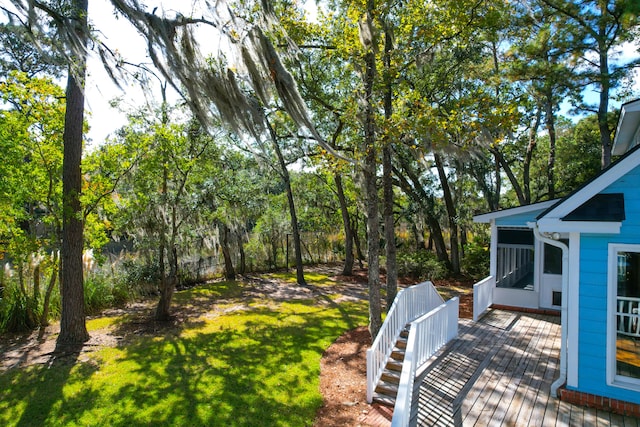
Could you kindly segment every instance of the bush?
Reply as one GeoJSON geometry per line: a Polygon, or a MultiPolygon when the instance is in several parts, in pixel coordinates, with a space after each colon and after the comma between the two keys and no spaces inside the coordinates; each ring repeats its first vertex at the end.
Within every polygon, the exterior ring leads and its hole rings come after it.
{"type": "Polygon", "coordinates": [[[10,283],[3,289],[3,297],[0,301],[0,331],[7,332],[22,332],[32,330],[39,324],[38,320],[41,312],[38,303],[34,298],[24,294],[16,283],[10,283]]]}
{"type": "Polygon", "coordinates": [[[420,250],[415,252],[399,253],[397,257],[398,276],[408,276],[420,280],[432,280],[446,277],[448,272],[446,267],[443,262],[438,261],[434,254],[425,250],[420,250]]]}
{"type": "Polygon", "coordinates": [[[489,238],[484,235],[474,236],[474,237],[465,247],[465,254],[461,264],[462,270],[468,275],[477,280],[479,280],[489,275],[490,263],[489,238]]]}
{"type": "Polygon", "coordinates": [[[145,296],[158,294],[158,286],[161,281],[159,266],[157,260],[154,259],[151,263],[140,263],[133,259],[128,259],[123,262],[124,276],[122,280],[126,285],[132,295],[138,295],[145,296]]]}
{"type": "Polygon", "coordinates": [[[85,307],[87,314],[96,314],[106,308],[118,306],[126,303],[129,299],[129,293],[125,281],[113,276],[108,276],[101,273],[93,273],[86,277],[84,283],[84,287],[85,307]]]}

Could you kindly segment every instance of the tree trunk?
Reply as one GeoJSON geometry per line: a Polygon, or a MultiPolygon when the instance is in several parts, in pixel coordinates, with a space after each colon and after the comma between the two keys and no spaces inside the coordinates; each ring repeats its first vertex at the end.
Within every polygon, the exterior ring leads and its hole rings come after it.
{"type": "MultiPolygon", "coordinates": [[[[158,258],[160,274],[160,298],[157,304],[154,319],[162,321],[169,319],[170,315],[170,303],[172,292],[170,289],[170,281],[167,274],[166,262],[167,258],[165,254],[168,253],[167,236],[167,228],[164,210],[160,214],[160,239],[158,251],[158,258]]],[[[162,200],[162,205],[165,209],[167,205],[168,181],[168,175],[167,166],[163,167],[162,200]]]]}
{"type": "Polygon", "coordinates": [[[61,259],[61,296],[62,304],[60,326],[60,333],[57,339],[56,350],[63,351],[70,347],[74,348],[88,340],[84,302],[83,266],[82,260],[83,242],[83,226],[80,196],[82,189],[82,179],[81,168],[84,114],[84,80],[86,72],[86,66],[87,20],[88,0],[72,0],[72,20],[82,51],[76,54],[76,63],[69,67],[66,94],[65,124],[63,134],[63,209],[61,259]]]}
{"type": "Polygon", "coordinates": [[[555,171],[556,147],[555,113],[551,90],[548,89],[545,98],[545,121],[549,137],[549,152],[547,170],[547,179],[548,197],[550,200],[555,199],[555,171]]]}
{"type": "Polygon", "coordinates": [[[240,274],[244,275],[246,272],[246,255],[244,249],[244,240],[243,236],[240,231],[235,232],[237,236],[239,255],[240,253],[240,274]]]}
{"type": "MultiPolygon", "coordinates": [[[[392,154],[391,139],[386,135],[383,144],[383,212],[385,228],[386,282],[387,293],[386,297],[387,309],[389,309],[395,299],[397,292],[397,266],[396,255],[395,224],[393,208],[394,200],[392,174],[392,154]]],[[[390,127],[393,110],[393,96],[391,62],[391,52],[393,48],[393,43],[391,29],[387,22],[384,22],[384,32],[385,36],[384,51],[384,77],[385,83],[384,106],[384,114],[387,125],[390,127]]]]}
{"type": "Polygon", "coordinates": [[[169,288],[169,281],[166,272],[165,254],[167,250],[166,240],[164,228],[161,232],[159,248],[158,249],[158,257],[160,280],[160,284],[159,288],[160,294],[160,298],[157,304],[154,318],[157,320],[166,320],[170,317],[169,310],[170,303],[169,288]]]}
{"type": "Polygon", "coordinates": [[[229,238],[230,231],[228,226],[224,223],[221,222],[219,225],[219,232],[220,234],[221,248],[223,255],[225,267],[225,280],[236,280],[236,275],[231,256],[229,238]]]}
{"type": "Polygon", "coordinates": [[[45,290],[45,293],[42,312],[40,320],[40,328],[38,336],[39,340],[43,338],[46,326],[49,324],[48,320],[50,304],[50,300],[52,292],[56,282],[57,277],[59,273],[58,268],[58,252],[54,251],[53,255],[52,268],[52,272],[49,281],[45,290]]]}
{"type": "Polygon", "coordinates": [[[429,246],[435,245],[436,255],[439,261],[443,262],[449,270],[451,266],[441,227],[438,220],[434,215],[435,209],[435,200],[433,196],[426,193],[420,183],[419,178],[411,168],[406,160],[401,157],[399,159],[404,171],[408,177],[403,176],[400,172],[394,169],[394,173],[397,178],[401,188],[420,206],[427,222],[427,225],[430,231],[429,246]],[[410,184],[407,177],[411,180],[410,184]]]}
{"type": "Polygon", "coordinates": [[[353,233],[353,240],[355,247],[358,261],[360,269],[364,269],[363,261],[365,258],[364,254],[362,250],[358,229],[358,222],[357,213],[356,216],[351,223],[351,229],[353,233]]]}
{"type": "Polygon", "coordinates": [[[443,193],[448,219],[450,235],[450,241],[451,265],[453,273],[460,274],[460,252],[458,238],[458,233],[457,212],[455,207],[451,190],[441,157],[438,153],[434,153],[434,157],[443,192],[443,193]]]}
{"type": "Polygon", "coordinates": [[[302,249],[301,240],[294,199],[290,181],[290,177],[282,152],[278,143],[277,136],[272,126],[268,124],[272,145],[277,156],[280,168],[280,172],[286,190],[291,222],[292,233],[294,241],[294,247],[296,267],[296,279],[298,284],[304,286],[306,285],[304,274],[302,256],[302,249]]]}
{"type": "Polygon", "coordinates": [[[334,176],[334,178],[338,199],[342,216],[343,224],[345,235],[345,258],[342,275],[349,276],[353,275],[354,255],[353,246],[354,238],[350,222],[348,209],[341,176],[338,172],[334,176]]]}
{"type": "Polygon", "coordinates": [[[534,151],[537,144],[537,136],[541,115],[541,107],[538,107],[535,118],[529,133],[529,142],[526,151],[523,163],[523,195],[524,195],[526,204],[530,204],[532,200],[531,199],[530,174],[530,169],[534,151]]]}
{"type": "MultiPolygon", "coordinates": [[[[159,252],[159,265],[161,281],[160,286],[160,296],[154,317],[157,321],[165,321],[170,319],[170,307],[175,284],[171,277],[171,244],[168,244],[167,239],[168,228],[166,214],[168,208],[168,189],[169,173],[167,164],[169,160],[166,148],[162,143],[163,156],[164,160],[163,164],[162,189],[161,195],[162,205],[160,215],[160,240],[158,252],[159,252]],[[166,261],[169,261],[169,275],[167,275],[166,261]]],[[[161,85],[162,102],[161,111],[161,122],[163,126],[167,126],[169,122],[166,99],[166,85],[161,85]]]]}
{"type": "Polygon", "coordinates": [[[33,277],[33,298],[36,305],[39,303],[40,299],[40,264],[34,266],[33,277]]]}
{"type": "Polygon", "coordinates": [[[414,234],[414,238],[416,242],[416,250],[418,251],[427,249],[422,229],[418,227],[415,221],[412,221],[411,225],[413,234],[414,234]]]}
{"type": "Polygon", "coordinates": [[[396,255],[397,255],[395,235],[395,221],[393,209],[394,200],[393,193],[391,154],[391,149],[388,145],[383,148],[383,212],[385,228],[386,280],[387,296],[386,294],[387,310],[395,299],[397,292],[397,280],[398,276],[396,255]]]}
{"type": "Polygon", "coordinates": [[[500,162],[498,158],[494,155],[495,165],[495,174],[496,190],[494,196],[495,197],[494,202],[495,209],[498,210],[500,206],[501,183],[502,181],[500,170],[500,162]]]}
{"type": "Polygon", "coordinates": [[[376,63],[374,30],[373,26],[375,5],[373,0],[367,0],[365,14],[360,24],[360,36],[366,53],[364,54],[365,69],[363,82],[364,90],[361,101],[363,106],[364,128],[364,149],[365,155],[363,171],[366,197],[368,257],[369,315],[369,329],[373,340],[377,336],[382,324],[381,294],[379,273],[379,256],[380,252],[379,229],[379,201],[377,185],[377,154],[374,110],[373,105],[374,83],[376,71],[376,63]]]}
{"type": "Polygon", "coordinates": [[[608,63],[607,49],[604,41],[601,42],[599,42],[600,48],[600,80],[601,84],[600,97],[600,101],[598,111],[598,125],[601,137],[602,155],[601,165],[603,170],[611,164],[611,154],[612,148],[611,133],[609,127],[607,118],[608,112],[609,95],[610,87],[610,81],[608,63]]]}
{"type": "MultiPolygon", "coordinates": [[[[490,150],[492,151],[496,160],[505,172],[515,192],[519,202],[521,206],[527,204],[526,199],[524,192],[510,166],[498,148],[494,148],[490,150]]],[[[495,193],[498,195],[497,197],[499,198],[499,193],[495,193]]],[[[499,167],[497,169],[499,172],[499,167]]]]}

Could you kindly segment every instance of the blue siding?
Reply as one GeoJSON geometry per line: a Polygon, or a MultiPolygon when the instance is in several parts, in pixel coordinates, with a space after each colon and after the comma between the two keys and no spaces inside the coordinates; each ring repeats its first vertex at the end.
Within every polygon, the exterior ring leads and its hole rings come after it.
{"type": "Polygon", "coordinates": [[[597,235],[583,234],[581,238],[580,255],[581,259],[580,276],[579,353],[578,390],[585,392],[640,404],[640,393],[606,385],[607,295],[608,243],[640,244],[640,166],[604,190],[603,193],[624,193],[626,219],[622,224],[621,233],[617,235],[597,235]]]}

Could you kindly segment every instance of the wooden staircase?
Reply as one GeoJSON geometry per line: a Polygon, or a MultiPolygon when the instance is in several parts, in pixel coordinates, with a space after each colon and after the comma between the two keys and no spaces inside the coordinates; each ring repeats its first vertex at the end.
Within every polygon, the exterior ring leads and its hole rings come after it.
{"type": "Polygon", "coordinates": [[[399,386],[401,371],[402,371],[410,325],[407,325],[401,332],[383,371],[380,380],[377,385],[373,397],[373,401],[387,406],[394,407],[399,386]]]}

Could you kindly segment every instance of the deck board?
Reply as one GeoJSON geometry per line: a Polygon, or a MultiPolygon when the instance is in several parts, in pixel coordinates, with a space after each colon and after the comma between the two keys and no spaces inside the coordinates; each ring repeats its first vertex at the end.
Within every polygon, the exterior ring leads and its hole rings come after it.
{"type": "Polygon", "coordinates": [[[460,319],[458,337],[446,346],[424,367],[417,378],[412,415],[412,426],[574,426],[627,426],[638,427],[638,419],[625,417],[601,410],[586,408],[562,402],[550,396],[550,386],[558,376],[559,362],[560,332],[559,317],[536,314],[519,313],[501,310],[492,310],[476,323],[468,319],[460,319]]]}

